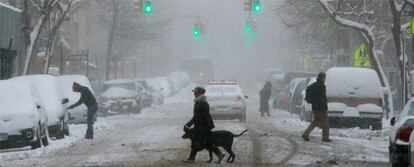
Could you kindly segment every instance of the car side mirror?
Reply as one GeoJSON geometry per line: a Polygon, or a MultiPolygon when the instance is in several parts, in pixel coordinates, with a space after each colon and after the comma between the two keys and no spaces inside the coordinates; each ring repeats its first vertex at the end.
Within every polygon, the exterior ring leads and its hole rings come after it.
{"type": "Polygon", "coordinates": [[[392,117],[390,121],[390,125],[393,126],[395,125],[395,122],[396,118],[394,117],[392,117]]]}
{"type": "Polygon", "coordinates": [[[64,98],[62,101],[62,104],[65,104],[69,102],[68,98],[64,98]]]}

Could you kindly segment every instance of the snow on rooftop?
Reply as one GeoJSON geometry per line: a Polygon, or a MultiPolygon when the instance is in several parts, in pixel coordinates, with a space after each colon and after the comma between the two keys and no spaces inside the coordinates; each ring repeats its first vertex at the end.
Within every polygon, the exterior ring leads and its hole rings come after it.
{"type": "Polygon", "coordinates": [[[19,9],[4,3],[0,2],[0,6],[7,8],[20,13],[23,11],[19,9]]]}

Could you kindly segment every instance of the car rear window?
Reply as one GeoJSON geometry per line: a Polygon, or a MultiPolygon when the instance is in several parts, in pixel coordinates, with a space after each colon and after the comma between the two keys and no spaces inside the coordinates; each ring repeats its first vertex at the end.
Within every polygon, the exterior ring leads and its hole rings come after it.
{"type": "Polygon", "coordinates": [[[240,93],[240,89],[236,86],[215,86],[211,87],[208,87],[206,91],[206,93],[211,94],[216,94],[220,93],[225,94],[235,94],[240,93]]]}

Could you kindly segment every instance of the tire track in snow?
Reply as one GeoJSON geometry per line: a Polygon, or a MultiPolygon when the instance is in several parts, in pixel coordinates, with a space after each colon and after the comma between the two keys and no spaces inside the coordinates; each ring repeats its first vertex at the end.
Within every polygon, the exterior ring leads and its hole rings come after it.
{"type": "Polygon", "coordinates": [[[248,123],[249,130],[251,134],[253,143],[253,158],[252,165],[257,166],[280,166],[284,165],[290,160],[298,153],[299,149],[299,145],[293,140],[291,135],[278,131],[276,131],[268,126],[263,125],[263,122],[255,123],[249,122],[251,123],[248,123]],[[275,137],[283,139],[287,141],[291,147],[292,148],[289,152],[283,159],[278,162],[263,162],[262,152],[264,151],[263,148],[262,140],[260,134],[265,134],[262,136],[266,136],[267,133],[271,134],[275,137]]]}

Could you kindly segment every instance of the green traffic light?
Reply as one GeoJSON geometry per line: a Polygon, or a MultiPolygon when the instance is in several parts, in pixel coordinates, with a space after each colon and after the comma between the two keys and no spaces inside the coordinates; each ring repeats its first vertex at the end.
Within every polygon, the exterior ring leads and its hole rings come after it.
{"type": "Polygon", "coordinates": [[[253,7],[254,14],[255,13],[260,13],[262,9],[262,7],[260,1],[255,1],[253,7]]]}
{"type": "Polygon", "coordinates": [[[252,28],[250,24],[248,23],[246,23],[245,28],[245,33],[248,33],[246,34],[250,33],[252,28]]]}
{"type": "Polygon", "coordinates": [[[195,38],[199,38],[200,36],[200,29],[198,27],[194,27],[193,30],[193,35],[195,38]]]}
{"type": "Polygon", "coordinates": [[[144,10],[145,14],[151,14],[153,9],[152,6],[152,2],[150,1],[146,1],[148,2],[145,2],[144,6],[144,10]]]}
{"type": "Polygon", "coordinates": [[[254,39],[257,38],[257,32],[253,32],[252,36],[254,39]]]}
{"type": "Polygon", "coordinates": [[[252,39],[250,38],[249,37],[246,41],[246,42],[248,46],[252,45],[252,39]]]}

